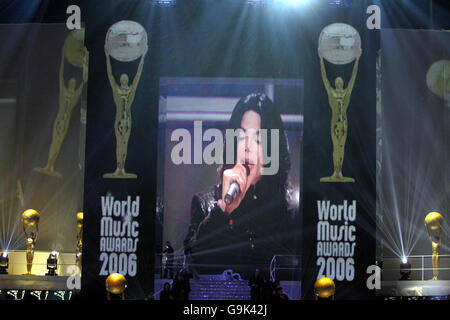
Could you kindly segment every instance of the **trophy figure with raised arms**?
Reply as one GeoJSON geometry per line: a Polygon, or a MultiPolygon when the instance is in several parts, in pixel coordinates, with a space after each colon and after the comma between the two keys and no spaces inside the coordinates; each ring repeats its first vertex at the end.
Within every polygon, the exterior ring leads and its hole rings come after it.
{"type": "Polygon", "coordinates": [[[51,141],[47,163],[44,168],[34,168],[35,171],[55,177],[62,178],[61,174],[54,170],[54,165],[59,154],[63,142],[66,136],[70,123],[71,115],[74,108],[77,104],[82,93],[84,84],[87,82],[88,52],[84,45],[84,30],[74,30],[67,38],[62,49],[62,56],[59,71],[59,109],[53,127],[52,141],[51,141]],[[64,68],[66,58],[72,66],[83,68],[83,78],[77,89],[76,78],[70,78],[66,87],[66,82],[64,78],[64,68]]]}
{"type": "Polygon", "coordinates": [[[130,136],[132,124],[131,113],[131,107],[134,100],[137,87],[142,73],[145,56],[147,52],[147,36],[145,31],[141,25],[133,21],[120,21],[110,28],[106,37],[105,50],[108,77],[112,90],[116,111],[114,127],[116,140],[116,162],[117,166],[115,172],[103,174],[103,178],[137,178],[136,174],[125,172],[125,164],[127,156],[128,143],[130,136]],[[118,61],[126,62],[136,60],[140,55],[140,62],[135,76],[130,86],[128,74],[121,74],[119,85],[115,79],[112,70],[110,55],[118,61]]]}
{"type": "Polygon", "coordinates": [[[439,268],[439,254],[442,241],[442,225],[444,220],[442,215],[437,212],[430,212],[425,218],[425,225],[428,237],[431,243],[432,251],[432,256],[433,276],[432,280],[438,280],[439,268]]]}
{"type": "Polygon", "coordinates": [[[336,23],[325,27],[320,36],[319,43],[318,53],[320,61],[321,75],[327,93],[329,105],[331,109],[331,137],[333,148],[333,163],[334,171],[331,176],[321,178],[320,182],[355,182],[355,179],[350,177],[344,177],[342,172],[346,142],[348,130],[347,110],[349,105],[358,70],[359,59],[362,53],[360,36],[356,30],[350,25],[340,23],[336,23]],[[338,65],[350,63],[355,60],[351,77],[347,87],[344,89],[344,81],[341,77],[337,77],[334,82],[335,87],[333,88],[328,79],[325,66],[324,59],[328,60],[330,63],[338,65]]]}
{"type": "Polygon", "coordinates": [[[31,275],[31,272],[33,263],[35,247],[38,234],[38,226],[40,215],[35,209],[29,209],[24,211],[22,215],[22,219],[23,231],[25,236],[26,242],[26,251],[27,271],[26,275],[31,275]]]}

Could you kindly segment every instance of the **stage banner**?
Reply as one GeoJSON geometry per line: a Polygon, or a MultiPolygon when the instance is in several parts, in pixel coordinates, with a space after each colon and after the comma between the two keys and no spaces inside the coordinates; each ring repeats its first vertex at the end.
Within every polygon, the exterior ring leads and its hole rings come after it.
{"type": "Polygon", "coordinates": [[[317,279],[328,276],[336,284],[335,299],[362,299],[372,297],[373,293],[366,286],[368,266],[375,265],[376,235],[375,231],[376,189],[375,167],[376,153],[376,73],[377,31],[369,30],[366,25],[367,2],[361,1],[349,7],[332,8],[326,5],[316,12],[317,18],[311,25],[302,59],[309,62],[305,77],[304,165],[303,238],[303,263],[302,296],[306,299],[314,299],[314,284],[317,279]]]}
{"type": "MultiPolygon", "coordinates": [[[[126,277],[127,284],[123,299],[145,299],[153,288],[153,251],[154,237],[156,146],[157,112],[158,105],[156,73],[152,61],[156,51],[152,41],[154,34],[152,28],[152,7],[149,1],[139,1],[131,8],[128,1],[97,1],[82,8],[82,12],[86,12],[86,42],[91,58],[89,71],[92,81],[88,91],[88,104],[90,108],[87,114],[85,185],[84,200],[84,217],[82,287],[82,297],[91,297],[97,299],[106,299],[105,280],[110,274],[119,273],[126,277]]],[[[108,299],[122,298],[109,293],[108,299]]]]}
{"type": "MultiPolygon", "coordinates": [[[[9,274],[22,274],[29,272],[36,274],[45,274],[47,270],[45,260],[40,261],[38,257],[41,253],[47,259],[49,252],[54,251],[62,253],[75,251],[77,234],[76,215],[82,209],[85,117],[86,110],[87,76],[83,71],[88,59],[88,54],[84,47],[84,29],[69,31],[64,24],[35,24],[1,25],[0,35],[9,44],[0,51],[1,66],[0,83],[0,174],[2,178],[0,182],[0,226],[2,237],[0,244],[2,252],[11,252],[9,274]],[[26,228],[26,233],[21,220],[23,211],[33,208],[40,216],[37,228],[26,228]],[[37,253],[28,255],[29,259],[21,258],[19,263],[12,263],[14,252],[23,249],[37,253]]],[[[58,274],[64,276],[70,273],[61,255],[58,274]]]]}
{"type": "MultiPolygon", "coordinates": [[[[383,251],[384,265],[383,280],[399,279],[398,267],[400,258],[405,257],[412,266],[411,279],[431,279],[439,276],[439,280],[448,278],[450,274],[449,266],[443,258],[435,264],[433,257],[436,253],[443,255],[448,254],[449,233],[445,231],[449,221],[447,213],[450,206],[450,168],[449,164],[450,150],[449,146],[450,138],[450,93],[449,89],[450,57],[450,35],[449,31],[425,30],[386,29],[381,31],[382,117],[381,135],[382,139],[380,181],[378,192],[383,207],[382,216],[383,222],[381,231],[392,236],[385,237],[383,251]],[[441,233],[438,229],[429,232],[425,226],[425,217],[432,212],[439,212],[443,218],[441,233]],[[426,254],[424,259],[414,258],[426,254]],[[441,270],[433,270],[439,265],[441,270]],[[410,48],[415,48],[412,54],[410,48]]],[[[424,287],[423,296],[427,295],[424,287]]]]}

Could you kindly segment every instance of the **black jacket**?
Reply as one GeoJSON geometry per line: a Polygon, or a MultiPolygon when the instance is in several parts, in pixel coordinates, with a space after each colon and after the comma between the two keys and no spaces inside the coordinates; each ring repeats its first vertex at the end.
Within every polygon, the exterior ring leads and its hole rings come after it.
{"type": "Polygon", "coordinates": [[[231,269],[235,272],[245,273],[254,272],[255,266],[267,270],[274,254],[292,254],[292,247],[287,243],[293,232],[287,232],[292,225],[285,196],[265,195],[259,191],[258,187],[249,189],[239,207],[227,216],[216,203],[221,197],[221,185],[215,185],[210,190],[194,195],[191,205],[191,218],[187,238],[193,246],[193,260],[200,273],[220,273],[227,269],[231,269]]]}

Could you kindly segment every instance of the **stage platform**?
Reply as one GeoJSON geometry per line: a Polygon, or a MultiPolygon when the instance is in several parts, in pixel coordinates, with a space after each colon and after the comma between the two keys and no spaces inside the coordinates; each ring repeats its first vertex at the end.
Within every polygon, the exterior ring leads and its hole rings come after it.
{"type": "Polygon", "coordinates": [[[37,291],[35,290],[44,291],[66,291],[70,290],[67,285],[67,282],[69,278],[68,276],[57,276],[15,275],[0,275],[0,290],[24,290],[37,291]]]}
{"type": "Polygon", "coordinates": [[[407,280],[403,281],[381,281],[381,290],[377,290],[377,295],[382,296],[450,296],[450,280],[407,280]]]}
{"type": "MultiPolygon", "coordinates": [[[[8,275],[20,276],[24,275],[27,271],[26,255],[26,251],[22,250],[17,250],[8,252],[9,262],[8,275]]],[[[74,275],[76,268],[76,254],[71,252],[65,253],[58,253],[58,266],[55,272],[60,276],[69,276],[74,275]]],[[[35,251],[34,254],[33,265],[31,270],[32,276],[44,276],[48,272],[47,265],[47,258],[49,257],[50,251],[35,251]]]]}
{"type": "MultiPolygon", "coordinates": [[[[246,279],[238,280],[224,280],[221,275],[200,275],[200,279],[196,280],[191,278],[190,282],[192,291],[190,294],[189,300],[250,300],[250,288],[246,279]]],[[[301,281],[280,281],[280,284],[283,288],[283,292],[288,295],[290,300],[298,300],[301,296],[301,281]]],[[[154,280],[154,285],[155,299],[159,301],[159,293],[163,288],[165,282],[173,283],[172,279],[160,279],[159,277],[154,280]]]]}

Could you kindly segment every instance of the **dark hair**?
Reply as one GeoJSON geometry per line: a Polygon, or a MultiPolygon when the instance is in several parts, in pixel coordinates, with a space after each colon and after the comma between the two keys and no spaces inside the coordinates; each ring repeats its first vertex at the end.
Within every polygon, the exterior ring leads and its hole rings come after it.
{"type": "MultiPolygon", "coordinates": [[[[273,102],[265,94],[257,93],[252,93],[240,99],[234,108],[230,119],[227,128],[235,130],[241,127],[241,122],[244,115],[247,111],[255,111],[261,118],[261,129],[278,129],[279,133],[279,171],[274,175],[264,175],[258,184],[258,189],[262,194],[273,195],[278,194],[285,197],[287,186],[287,179],[290,168],[290,159],[287,138],[284,129],[279,110],[273,102]]],[[[226,163],[226,146],[223,155],[223,166],[220,171],[220,178],[222,177],[223,171],[233,166],[226,163]]],[[[264,152],[269,156],[273,156],[269,154],[271,147],[271,135],[268,131],[267,138],[267,150],[264,152]]],[[[237,140],[235,136],[234,141],[234,159],[236,162],[237,144],[237,140]]]]}

